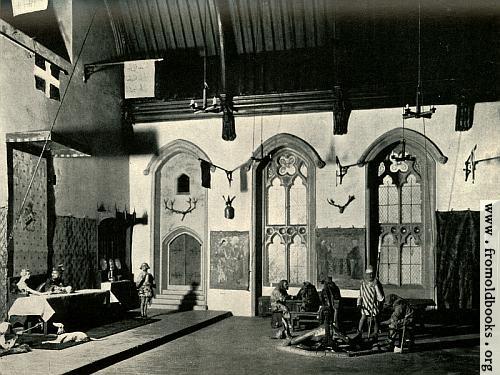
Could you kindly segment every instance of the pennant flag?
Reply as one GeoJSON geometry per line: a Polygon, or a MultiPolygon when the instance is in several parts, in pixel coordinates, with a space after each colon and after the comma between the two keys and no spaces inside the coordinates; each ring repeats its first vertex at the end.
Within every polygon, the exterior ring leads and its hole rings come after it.
{"type": "Polygon", "coordinates": [[[48,6],[48,0],[12,0],[12,4],[13,16],[39,11],[46,10],[48,6]]]}
{"type": "Polygon", "coordinates": [[[45,60],[41,55],[35,54],[34,79],[35,77],[35,88],[39,90],[44,92],[47,97],[51,99],[60,100],[60,83],[59,78],[60,72],[60,68],[56,66],[45,60]]]}
{"type": "Polygon", "coordinates": [[[146,60],[128,61],[124,63],[124,76],[125,98],[155,97],[155,62],[159,60],[151,60],[146,60]]]}

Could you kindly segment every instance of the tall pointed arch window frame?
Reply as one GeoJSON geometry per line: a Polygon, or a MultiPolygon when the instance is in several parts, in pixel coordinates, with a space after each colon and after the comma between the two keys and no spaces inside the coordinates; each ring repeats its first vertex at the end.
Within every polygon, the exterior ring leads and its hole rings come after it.
{"type": "MultiPolygon", "coordinates": [[[[379,221],[379,207],[378,190],[380,185],[379,176],[379,165],[391,152],[401,145],[403,136],[406,142],[408,153],[414,153],[419,163],[421,182],[421,219],[418,242],[421,247],[421,253],[422,265],[420,283],[412,284],[406,284],[402,282],[401,272],[402,264],[401,252],[406,250],[408,245],[411,240],[413,233],[397,233],[400,239],[398,243],[398,271],[397,281],[384,286],[389,290],[403,288],[407,290],[405,296],[415,298],[434,298],[435,276],[435,236],[436,230],[435,221],[436,199],[436,163],[445,164],[448,159],[441,151],[435,143],[419,132],[412,130],[400,128],[395,128],[378,137],[365,151],[358,160],[358,165],[365,166],[365,214],[367,246],[366,254],[367,264],[377,267],[378,245],[382,235],[385,235],[379,221]]],[[[400,232],[401,227],[395,229],[400,232]]]]}
{"type": "Polygon", "coordinates": [[[252,211],[252,235],[254,246],[252,261],[253,276],[251,280],[252,304],[252,311],[256,313],[257,296],[270,294],[272,287],[263,284],[264,263],[265,229],[263,224],[265,204],[264,195],[264,186],[262,179],[265,168],[269,162],[269,157],[284,149],[289,149],[297,153],[306,162],[309,185],[307,192],[308,200],[307,224],[309,233],[306,240],[308,248],[307,257],[306,275],[307,279],[313,281],[317,279],[317,265],[314,229],[316,225],[316,168],[323,168],[326,164],[312,146],[302,139],[294,135],[286,133],[281,133],[273,136],[264,141],[262,145],[254,151],[253,157],[259,161],[252,164],[252,180],[254,184],[252,211]]]}

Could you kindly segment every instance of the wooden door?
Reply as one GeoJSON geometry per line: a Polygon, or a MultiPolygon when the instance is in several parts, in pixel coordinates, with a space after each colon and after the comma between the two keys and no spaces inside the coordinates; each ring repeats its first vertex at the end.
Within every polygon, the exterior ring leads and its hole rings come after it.
{"type": "Polygon", "coordinates": [[[201,280],[201,244],[192,236],[188,234],[181,234],[172,240],[168,246],[169,252],[169,266],[168,285],[175,285],[188,286],[195,282],[199,285],[201,280]]]}

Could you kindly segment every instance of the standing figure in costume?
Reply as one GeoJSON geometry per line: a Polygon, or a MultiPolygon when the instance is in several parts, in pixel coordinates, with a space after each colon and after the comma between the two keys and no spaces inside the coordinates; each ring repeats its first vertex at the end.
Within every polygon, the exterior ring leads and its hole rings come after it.
{"type": "Polygon", "coordinates": [[[138,290],[138,294],[141,302],[141,317],[147,318],[147,311],[148,305],[151,305],[152,300],[154,296],[154,288],[156,287],[153,275],[148,272],[150,268],[147,263],[142,263],[140,267],[141,271],[136,281],[136,285],[138,290]]]}
{"type": "Polygon", "coordinates": [[[379,313],[385,298],[382,286],[375,276],[372,266],[368,266],[365,272],[366,278],[361,283],[360,290],[360,294],[357,300],[357,307],[361,309],[361,317],[359,322],[357,335],[354,338],[361,338],[365,320],[369,319],[368,326],[369,324],[369,335],[373,334],[374,341],[377,341],[379,328],[379,313]],[[373,320],[373,330],[371,330],[371,323],[373,320]]]}
{"type": "Polygon", "coordinates": [[[287,299],[291,299],[287,291],[289,286],[287,280],[281,280],[277,286],[273,291],[270,298],[271,307],[273,314],[280,313],[281,325],[275,337],[278,338],[291,338],[290,329],[290,314],[285,302],[287,299]]]}

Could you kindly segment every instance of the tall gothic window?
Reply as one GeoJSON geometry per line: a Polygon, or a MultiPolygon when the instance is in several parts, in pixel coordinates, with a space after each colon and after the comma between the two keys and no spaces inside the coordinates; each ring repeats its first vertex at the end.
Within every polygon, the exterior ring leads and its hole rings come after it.
{"type": "Polygon", "coordinates": [[[310,236],[308,225],[308,218],[309,206],[308,191],[310,183],[308,179],[308,169],[304,159],[294,152],[288,149],[284,149],[275,154],[265,170],[264,182],[265,202],[264,214],[265,218],[264,225],[265,240],[264,253],[264,265],[263,282],[266,287],[277,283],[282,279],[288,279],[291,286],[297,286],[307,279],[308,236],[310,236]]]}
{"type": "Polygon", "coordinates": [[[378,223],[380,230],[380,264],[379,273],[380,281],[385,284],[402,285],[421,285],[423,268],[422,263],[422,240],[421,235],[423,227],[423,188],[427,182],[422,177],[418,156],[405,153],[405,159],[402,155],[401,145],[397,145],[378,165],[377,181],[378,189],[378,223]]]}

